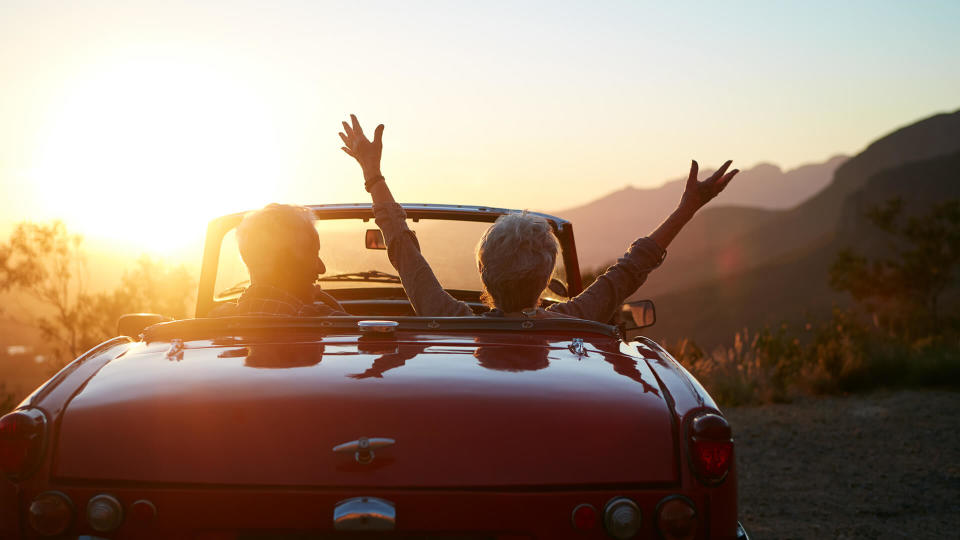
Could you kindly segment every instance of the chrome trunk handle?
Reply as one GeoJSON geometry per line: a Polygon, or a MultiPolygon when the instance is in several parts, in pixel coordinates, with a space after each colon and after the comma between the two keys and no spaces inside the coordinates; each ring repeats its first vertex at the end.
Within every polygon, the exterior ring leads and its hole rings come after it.
{"type": "Polygon", "coordinates": [[[373,438],[361,437],[359,439],[338,445],[333,447],[333,451],[339,453],[354,453],[357,462],[363,464],[367,464],[373,461],[375,455],[373,450],[395,444],[395,440],[390,438],[375,437],[373,438]]]}

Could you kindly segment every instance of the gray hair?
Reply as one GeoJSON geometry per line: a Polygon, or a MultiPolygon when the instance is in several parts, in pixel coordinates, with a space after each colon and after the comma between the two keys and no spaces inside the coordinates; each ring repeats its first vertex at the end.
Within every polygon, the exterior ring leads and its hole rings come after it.
{"type": "Polygon", "coordinates": [[[240,253],[251,274],[270,275],[275,271],[278,264],[285,264],[289,261],[303,258],[303,254],[316,247],[317,234],[313,224],[313,212],[307,207],[272,203],[262,209],[246,214],[236,229],[236,236],[240,253]]]}
{"type": "Polygon", "coordinates": [[[505,312],[514,312],[536,306],[554,271],[558,249],[558,244],[547,221],[543,218],[523,212],[503,215],[483,234],[476,248],[476,256],[484,288],[483,301],[505,312]]]}

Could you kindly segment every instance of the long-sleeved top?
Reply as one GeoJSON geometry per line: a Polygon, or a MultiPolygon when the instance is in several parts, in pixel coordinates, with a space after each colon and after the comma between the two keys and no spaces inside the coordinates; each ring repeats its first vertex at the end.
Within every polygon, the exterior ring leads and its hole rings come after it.
{"type": "MultiPolygon", "coordinates": [[[[472,316],[474,312],[467,303],[458,300],[445,291],[421,253],[418,241],[407,225],[405,212],[397,202],[373,205],[376,223],[383,233],[390,261],[397,271],[407,295],[416,313],[421,316],[472,316]]],[[[625,300],[646,280],[648,274],[661,264],[666,255],[665,251],[649,238],[643,237],[636,240],[622,257],[583,292],[569,301],[551,304],[544,310],[539,310],[539,316],[567,316],[607,323],[625,300]]]]}

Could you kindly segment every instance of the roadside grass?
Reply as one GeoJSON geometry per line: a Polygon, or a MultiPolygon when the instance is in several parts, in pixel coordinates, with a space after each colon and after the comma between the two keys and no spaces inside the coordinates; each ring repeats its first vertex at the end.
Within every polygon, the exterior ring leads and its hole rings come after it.
{"type": "Polygon", "coordinates": [[[879,388],[960,387],[960,333],[954,328],[929,336],[910,340],[882,331],[874,325],[865,322],[852,311],[835,310],[831,319],[821,323],[809,323],[799,329],[784,325],[752,332],[746,329],[736,334],[732,344],[705,351],[689,338],[665,345],[669,352],[702,383],[720,405],[734,405],[788,402],[800,395],[840,394],[869,391],[879,388]]]}

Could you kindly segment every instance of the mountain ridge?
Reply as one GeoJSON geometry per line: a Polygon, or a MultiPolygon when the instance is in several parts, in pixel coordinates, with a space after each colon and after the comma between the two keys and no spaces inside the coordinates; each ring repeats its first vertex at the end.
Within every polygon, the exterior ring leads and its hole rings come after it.
{"type": "MultiPolygon", "coordinates": [[[[656,188],[640,188],[629,186],[607,194],[586,204],[553,213],[572,221],[578,239],[589,239],[579,243],[579,257],[584,268],[592,268],[617,258],[636,237],[649,233],[670,214],[679,202],[686,178],[675,178],[656,188]]],[[[833,172],[848,158],[838,155],[821,163],[805,164],[786,171],[776,165],[762,162],[748,169],[744,169],[722,195],[722,204],[709,206],[705,212],[725,207],[750,207],[767,211],[793,207],[812,196],[830,182],[833,172]]],[[[705,177],[711,171],[702,171],[700,176],[705,177]]]]}
{"type": "Polygon", "coordinates": [[[677,292],[763,266],[799,250],[810,249],[827,241],[836,230],[846,198],[865,184],[871,176],[883,170],[960,151],[960,110],[952,113],[937,114],[891,132],[881,137],[838,167],[831,183],[817,194],[791,209],[777,212],[741,234],[727,234],[722,226],[708,227],[696,222],[708,220],[709,207],[696,216],[669,248],[670,254],[658,271],[652,274],[641,291],[647,297],[677,292]],[[706,251],[700,246],[710,246],[706,251]]]}
{"type": "MultiPolygon", "coordinates": [[[[782,322],[798,325],[807,322],[813,317],[829,314],[833,305],[849,305],[848,297],[831,289],[828,283],[829,270],[839,250],[850,247],[877,254],[884,251],[889,245],[884,235],[865,218],[865,211],[894,197],[903,199],[908,216],[925,212],[935,203],[960,197],[960,150],[953,153],[878,171],[843,202],[838,228],[821,242],[800,247],[778,259],[733,276],[655,298],[658,308],[658,324],[648,335],[668,342],[689,336],[707,348],[730,341],[734,333],[745,327],[755,329],[763,325],[776,325],[782,322]]],[[[951,302],[958,303],[955,290],[951,302]]]]}

